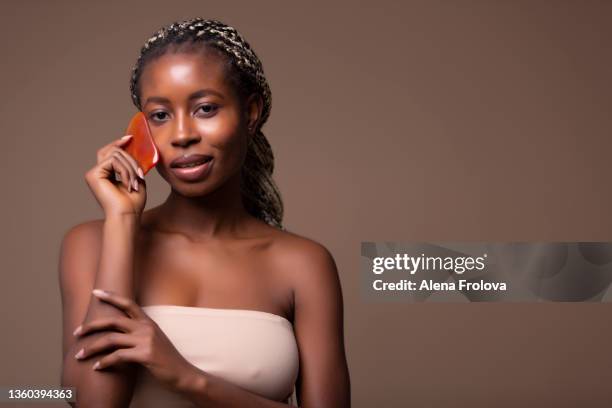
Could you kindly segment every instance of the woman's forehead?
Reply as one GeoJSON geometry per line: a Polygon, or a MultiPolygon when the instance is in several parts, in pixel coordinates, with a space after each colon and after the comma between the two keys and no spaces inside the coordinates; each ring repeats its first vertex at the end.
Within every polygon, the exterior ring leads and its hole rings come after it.
{"type": "Polygon", "coordinates": [[[140,79],[141,92],[143,97],[147,94],[170,93],[179,95],[182,91],[189,92],[195,87],[213,88],[221,93],[229,92],[225,75],[225,65],[221,59],[212,55],[182,54],[165,54],[146,64],[140,79]]]}

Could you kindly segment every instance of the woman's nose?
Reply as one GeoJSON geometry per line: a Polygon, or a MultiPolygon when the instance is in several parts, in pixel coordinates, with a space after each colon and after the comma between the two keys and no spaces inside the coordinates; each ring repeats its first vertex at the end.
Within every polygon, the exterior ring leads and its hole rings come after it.
{"type": "Polygon", "coordinates": [[[191,144],[200,140],[200,137],[195,130],[195,126],[192,126],[190,118],[181,117],[177,120],[177,124],[172,140],[172,144],[178,146],[185,146],[191,144]]]}

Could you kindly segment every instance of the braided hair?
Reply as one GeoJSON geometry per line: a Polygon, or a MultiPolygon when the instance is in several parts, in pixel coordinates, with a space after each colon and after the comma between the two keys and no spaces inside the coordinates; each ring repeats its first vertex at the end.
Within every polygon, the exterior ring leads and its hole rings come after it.
{"type": "Polygon", "coordinates": [[[274,156],[270,145],[261,128],[268,118],[271,110],[271,91],[264,74],[261,62],[248,43],[236,29],[219,21],[197,17],[192,19],[175,22],[160,29],[146,41],[141,50],[137,61],[133,68],[130,83],[131,98],[135,106],[142,112],[140,101],[141,88],[139,80],[146,64],[170,51],[192,51],[199,50],[211,52],[221,56],[225,64],[225,72],[244,105],[245,97],[253,92],[259,94],[263,101],[263,110],[256,126],[254,135],[249,140],[245,162],[241,171],[241,184],[240,188],[243,202],[247,211],[255,217],[281,230],[285,230],[282,224],[283,212],[283,203],[278,189],[272,177],[274,166],[274,156]]]}

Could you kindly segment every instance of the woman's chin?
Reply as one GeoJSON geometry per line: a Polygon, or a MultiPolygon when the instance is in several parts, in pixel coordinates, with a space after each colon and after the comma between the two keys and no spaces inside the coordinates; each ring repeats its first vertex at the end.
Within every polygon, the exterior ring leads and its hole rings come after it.
{"type": "Polygon", "coordinates": [[[186,183],[178,182],[174,182],[172,188],[173,190],[183,196],[188,197],[200,197],[208,194],[212,191],[211,187],[207,182],[205,186],[204,183],[186,183]]]}

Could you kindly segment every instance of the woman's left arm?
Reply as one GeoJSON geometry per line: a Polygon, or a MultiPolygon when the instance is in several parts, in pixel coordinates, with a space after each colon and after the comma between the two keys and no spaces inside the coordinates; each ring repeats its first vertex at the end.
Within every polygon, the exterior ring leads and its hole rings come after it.
{"type": "Polygon", "coordinates": [[[295,310],[294,326],[300,355],[300,373],[297,386],[298,398],[301,408],[350,408],[350,382],[344,344],[343,298],[336,264],[330,252],[323,246],[313,241],[307,240],[301,243],[301,247],[293,256],[294,260],[292,268],[295,278],[294,290],[295,310]]]}

